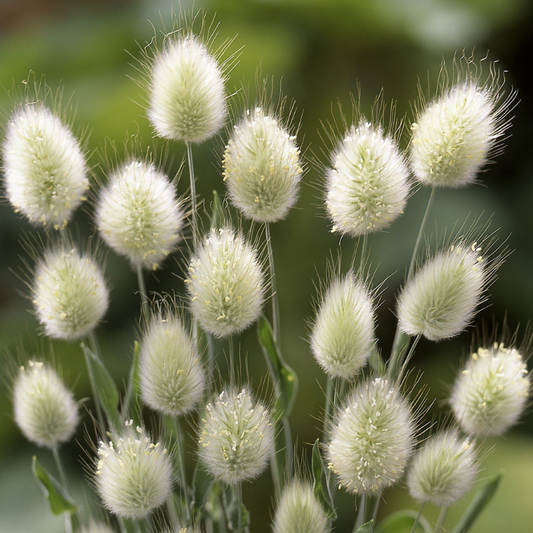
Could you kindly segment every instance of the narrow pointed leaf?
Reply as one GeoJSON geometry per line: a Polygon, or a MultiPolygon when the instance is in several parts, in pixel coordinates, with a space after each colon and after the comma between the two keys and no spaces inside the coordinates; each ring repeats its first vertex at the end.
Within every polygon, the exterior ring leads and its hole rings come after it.
{"type": "Polygon", "coordinates": [[[193,475],[192,484],[193,496],[193,500],[192,502],[195,513],[198,519],[201,515],[202,516],[209,493],[214,483],[213,479],[206,471],[200,463],[197,463],[193,475]]]}
{"type": "MultiPolygon", "coordinates": [[[[402,510],[390,515],[382,521],[374,531],[376,533],[410,533],[416,519],[419,513],[412,510],[402,510]]],[[[433,529],[425,517],[421,515],[418,520],[417,528],[416,532],[430,533],[433,529]]]]}
{"type": "Polygon", "coordinates": [[[140,350],[140,344],[135,340],[134,347],[134,355],[129,375],[128,383],[126,391],[126,396],[123,408],[123,418],[130,416],[135,412],[135,408],[140,400],[140,379],[139,372],[140,350]]]}
{"type": "Polygon", "coordinates": [[[312,455],[312,466],[314,482],[314,492],[325,507],[330,519],[334,520],[337,516],[332,500],[329,487],[328,480],[327,471],[324,467],[323,459],[320,452],[319,439],[317,439],[314,444],[312,455]]]}
{"type": "Polygon", "coordinates": [[[371,533],[373,528],[373,520],[370,520],[370,521],[366,523],[361,525],[356,531],[356,533],[371,533]]]}
{"type": "Polygon", "coordinates": [[[55,515],[60,515],[64,513],[68,513],[73,514],[78,510],[73,500],[69,497],[61,486],[47,471],[38,461],[34,455],[32,462],[32,470],[35,477],[49,503],[50,510],[55,515]]]}
{"type": "Polygon", "coordinates": [[[489,482],[479,489],[472,501],[459,521],[451,533],[462,533],[469,530],[490,501],[497,490],[501,479],[501,473],[492,478],[489,482]]]}
{"type": "Polygon", "coordinates": [[[370,367],[374,373],[379,376],[383,376],[385,372],[385,365],[382,357],[378,349],[374,346],[371,352],[369,359],[369,363],[370,367]]]}
{"type": "Polygon", "coordinates": [[[296,374],[289,365],[285,363],[277,345],[275,341],[272,328],[267,318],[263,315],[259,318],[258,325],[258,338],[269,367],[270,373],[278,394],[273,415],[278,419],[289,416],[291,412],[297,396],[299,382],[296,374]]]}
{"type": "Polygon", "coordinates": [[[219,229],[224,225],[225,221],[224,209],[219,195],[217,191],[213,190],[212,212],[211,219],[211,229],[219,229]]]}

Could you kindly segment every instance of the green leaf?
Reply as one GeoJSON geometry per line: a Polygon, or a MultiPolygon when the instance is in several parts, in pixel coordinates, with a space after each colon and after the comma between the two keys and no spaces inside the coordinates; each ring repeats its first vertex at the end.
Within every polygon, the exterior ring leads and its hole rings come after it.
{"type": "Polygon", "coordinates": [[[497,474],[477,492],[467,509],[451,533],[462,533],[469,530],[487,505],[490,501],[497,490],[502,477],[501,474],[497,474]]]}
{"type": "Polygon", "coordinates": [[[140,379],[139,372],[140,350],[140,345],[136,340],[134,343],[134,355],[131,368],[130,370],[123,410],[123,418],[129,417],[133,413],[135,413],[135,406],[139,403],[140,393],[140,379]]]}
{"type": "Polygon", "coordinates": [[[98,400],[111,424],[117,429],[122,426],[122,418],[118,409],[119,399],[119,392],[113,379],[100,359],[90,349],[87,345],[82,344],[83,349],[90,355],[88,359],[91,366],[94,378],[98,400]]]}
{"type": "Polygon", "coordinates": [[[214,483],[213,479],[198,461],[195,468],[192,481],[193,499],[192,504],[194,513],[197,519],[198,520],[203,514],[208,496],[214,483]]]}
{"type": "Polygon", "coordinates": [[[279,419],[289,416],[294,405],[297,395],[299,382],[296,373],[285,363],[277,345],[275,341],[272,328],[267,318],[263,315],[259,318],[258,325],[258,338],[267,362],[273,383],[278,394],[274,409],[274,418],[279,419]]]}
{"type": "MultiPolygon", "coordinates": [[[[419,513],[412,510],[402,510],[390,515],[381,522],[375,530],[375,533],[410,533],[417,517],[419,513]]],[[[421,531],[424,533],[429,533],[432,531],[432,527],[424,516],[420,515],[417,526],[417,531],[421,531]]]]}
{"type": "Polygon", "coordinates": [[[38,461],[34,455],[32,462],[32,471],[38,483],[44,492],[45,496],[48,500],[50,509],[54,515],[60,515],[64,513],[68,513],[73,514],[78,510],[73,500],[69,497],[61,486],[47,471],[38,461]]]}
{"type": "Polygon", "coordinates": [[[211,229],[217,229],[221,228],[224,224],[226,219],[223,206],[219,195],[217,191],[213,190],[212,212],[211,219],[211,229]]]}
{"type": "Polygon", "coordinates": [[[370,520],[370,521],[366,523],[361,525],[356,531],[356,533],[371,533],[373,528],[373,520],[370,520]]]}
{"type": "Polygon", "coordinates": [[[335,520],[337,516],[332,500],[328,482],[327,470],[324,467],[319,445],[319,438],[314,443],[312,455],[312,464],[314,483],[314,493],[323,504],[325,507],[330,519],[335,520]]]}
{"type": "Polygon", "coordinates": [[[385,373],[385,365],[382,356],[375,345],[372,349],[369,359],[369,363],[370,367],[375,374],[382,377],[385,373]]]}

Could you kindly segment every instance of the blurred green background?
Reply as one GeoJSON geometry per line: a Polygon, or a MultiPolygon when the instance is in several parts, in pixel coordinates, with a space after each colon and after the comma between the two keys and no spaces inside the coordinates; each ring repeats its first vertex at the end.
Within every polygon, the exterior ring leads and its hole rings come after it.
{"type": "MultiPolygon", "coordinates": [[[[479,313],[476,323],[501,323],[505,315],[512,330],[533,318],[533,167],[531,122],[533,115],[533,44],[529,36],[533,21],[533,2],[522,0],[196,0],[195,8],[203,8],[220,23],[218,42],[235,37],[230,52],[244,47],[228,82],[229,93],[244,86],[253,102],[256,70],[282,84],[284,93],[295,102],[301,123],[298,139],[309,162],[298,204],[287,220],[272,226],[281,308],[283,353],[302,379],[300,394],[291,420],[300,450],[309,455],[310,445],[320,434],[325,379],[308,351],[306,320],[311,317],[315,283],[325,275],[327,258],[341,247],[345,264],[351,255],[355,241],[331,235],[323,209],[319,166],[309,163],[313,158],[327,164],[326,148],[320,138],[321,122],[331,121],[339,100],[350,118],[350,95],[361,85],[363,112],[370,114],[373,99],[383,87],[386,101],[397,100],[397,114],[412,120],[411,103],[416,100],[418,79],[435,81],[442,59],[475,49],[475,57],[498,60],[500,68],[507,71],[507,86],[519,90],[519,102],[504,154],[481,177],[481,183],[463,190],[438,192],[429,227],[438,233],[483,214],[513,251],[490,291],[490,305],[479,313]]],[[[166,0],[0,0],[0,102],[4,123],[12,107],[12,94],[17,94],[31,73],[56,88],[60,86],[75,110],[74,131],[88,130],[87,147],[96,178],[103,179],[110,143],[116,143],[119,160],[128,134],[139,133],[145,146],[154,145],[142,103],[145,95],[136,82],[140,52],[156,31],[171,27],[171,10],[180,7],[166,0]]],[[[4,377],[0,401],[0,532],[63,532],[63,520],[50,517],[30,470],[32,454],[52,468],[49,454],[28,444],[13,423],[8,381],[21,345],[29,354],[52,353],[79,399],[90,396],[80,348],[75,344],[51,343],[37,335],[37,325],[19,272],[26,255],[20,240],[23,233],[36,233],[5,201],[0,204],[0,368],[4,377]]],[[[533,417],[530,410],[520,425],[503,438],[482,444],[484,452],[496,446],[484,461],[480,479],[504,469],[503,483],[490,508],[475,527],[474,532],[531,531],[533,482],[533,417]]],[[[411,199],[404,214],[387,232],[370,237],[375,284],[387,279],[379,311],[378,344],[387,355],[394,330],[394,300],[408,264],[429,191],[421,188],[411,199]]],[[[106,251],[106,273],[112,288],[111,307],[99,332],[106,364],[120,384],[128,371],[137,325],[136,277],[124,259],[106,251]]],[[[473,328],[452,341],[438,344],[421,342],[414,362],[430,387],[428,398],[438,398],[432,410],[435,420],[443,417],[447,389],[472,342],[473,328]]],[[[224,194],[220,171],[220,155],[227,135],[223,132],[216,142],[194,148],[199,193],[208,208],[213,188],[224,194]]],[[[252,513],[252,533],[270,531],[272,497],[265,495],[270,483],[266,474],[260,481],[245,487],[245,501],[252,513]]],[[[253,386],[265,390],[265,366],[253,330],[242,336],[241,353],[253,386]]],[[[75,480],[77,494],[88,503],[97,500],[84,486],[80,455],[89,447],[81,425],[76,441],[62,451],[75,480]]],[[[182,291],[179,275],[183,258],[178,252],[163,271],[147,278],[150,291],[182,291]]],[[[155,149],[166,157],[165,168],[174,177],[184,159],[184,146],[156,141],[155,149]]],[[[383,514],[403,506],[418,509],[403,489],[386,492],[383,514]]],[[[75,218],[73,230],[85,240],[92,232],[91,205],[75,218]]],[[[337,531],[352,531],[354,502],[347,497],[337,531]]],[[[237,114],[242,111],[242,99],[235,97],[231,105],[237,114]]],[[[177,188],[186,195],[188,177],[184,176],[177,188]]],[[[461,510],[451,511],[449,525],[461,510]]],[[[191,2],[182,1],[182,8],[190,10],[191,2]]],[[[427,514],[434,518],[437,510],[429,508],[427,514]]]]}

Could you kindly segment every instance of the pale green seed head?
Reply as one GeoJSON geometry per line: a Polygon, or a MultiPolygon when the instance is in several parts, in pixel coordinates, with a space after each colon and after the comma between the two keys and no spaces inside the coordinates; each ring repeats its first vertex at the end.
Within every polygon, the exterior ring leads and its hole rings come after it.
{"type": "Polygon", "coordinates": [[[330,470],[337,476],[340,485],[350,492],[372,495],[380,494],[383,490],[399,481],[411,456],[415,440],[415,425],[408,401],[400,393],[396,385],[381,377],[360,383],[348,397],[344,405],[338,410],[331,434],[331,440],[327,452],[330,470]]]}
{"type": "Polygon", "coordinates": [[[469,249],[459,245],[437,254],[426,262],[412,278],[408,280],[398,299],[398,311],[399,326],[404,333],[413,336],[421,335],[433,342],[458,335],[469,325],[481,300],[486,283],[486,275],[483,258],[475,244],[469,249]]]}
{"type": "Polygon", "coordinates": [[[105,507],[112,513],[120,517],[138,520],[145,518],[149,512],[163,504],[171,493],[173,481],[173,468],[172,461],[163,445],[159,442],[154,444],[144,429],[140,427],[133,428],[130,421],[121,435],[113,435],[108,442],[101,441],[98,450],[98,460],[94,480],[97,491],[101,498],[105,507]]]}
{"type": "Polygon", "coordinates": [[[376,127],[363,120],[356,126],[352,126],[332,156],[332,168],[328,169],[326,177],[326,209],[333,224],[332,231],[355,236],[380,231],[389,225],[402,214],[409,192],[409,173],[405,162],[394,139],[386,135],[381,127],[376,127]]]}
{"type": "Polygon", "coordinates": [[[199,443],[199,456],[202,462],[215,479],[220,480],[229,485],[233,485],[256,478],[266,469],[274,444],[274,431],[268,410],[260,402],[254,402],[250,393],[247,389],[237,390],[229,389],[216,396],[212,403],[207,404],[200,428],[199,443]]]}
{"type": "Polygon", "coordinates": [[[328,524],[328,518],[320,502],[314,493],[313,486],[306,482],[296,479],[285,487],[280,498],[274,519],[273,533],[325,533],[329,531],[328,524]]]}
{"type": "Polygon", "coordinates": [[[184,224],[184,214],[174,188],[165,175],[157,170],[153,164],[140,161],[133,161],[118,169],[110,178],[110,182],[100,193],[96,208],[96,221],[101,237],[113,250],[129,259],[134,268],[141,267],[156,270],[168,254],[174,251],[181,238],[180,232],[184,224]]]}
{"type": "Polygon", "coordinates": [[[258,222],[274,222],[285,218],[297,199],[299,184],[303,172],[299,158],[300,152],[293,136],[284,128],[277,117],[267,114],[260,107],[251,112],[249,110],[243,120],[234,127],[233,133],[225,149],[223,161],[224,177],[232,203],[247,217],[258,222]]]}
{"type": "Polygon", "coordinates": [[[225,337],[243,330],[256,321],[262,309],[265,287],[261,267],[257,253],[244,239],[241,234],[228,227],[212,229],[200,244],[189,262],[189,275],[186,281],[189,294],[191,311],[204,329],[217,337],[225,337]]]}
{"type": "Polygon", "coordinates": [[[66,340],[73,340],[81,338],[94,329],[107,310],[109,298],[104,279],[99,267],[88,255],[80,255],[75,248],[58,247],[47,251],[37,264],[32,290],[33,301],[37,316],[44,328],[46,335],[66,340]]]}
{"type": "Polygon", "coordinates": [[[531,385],[526,366],[519,351],[515,348],[507,348],[502,344],[495,343],[491,348],[479,348],[477,352],[472,354],[465,367],[456,379],[450,398],[450,402],[455,416],[461,427],[466,433],[482,436],[490,436],[502,434],[518,421],[525,409],[531,385]]]}
{"type": "Polygon", "coordinates": [[[189,35],[175,39],[168,39],[163,50],[154,58],[151,70],[149,94],[149,118],[157,134],[163,138],[187,142],[199,143],[215,135],[223,125],[227,113],[223,74],[215,59],[197,37],[189,35]]]}
{"type": "Polygon", "coordinates": [[[79,421],[78,408],[71,391],[67,389],[58,375],[52,368],[40,362],[29,361],[28,365],[20,367],[20,371],[15,381],[13,393],[14,409],[14,417],[17,424],[27,439],[39,445],[54,448],[60,444],[70,440],[79,421]]]}
{"type": "Polygon", "coordinates": [[[466,81],[455,85],[448,89],[437,99],[429,104],[421,113],[412,127],[413,133],[411,144],[411,165],[416,179],[425,184],[435,187],[461,187],[472,183],[483,166],[487,163],[490,153],[501,134],[498,130],[495,99],[490,88],[482,88],[472,81],[466,81]]]}
{"type": "Polygon", "coordinates": [[[311,332],[311,348],[316,360],[325,371],[333,377],[341,377],[348,380],[353,378],[364,367],[370,354],[374,340],[374,312],[372,300],[369,292],[363,282],[356,278],[353,273],[349,273],[344,279],[337,279],[330,285],[319,307],[311,332]]]}
{"type": "Polygon", "coordinates": [[[430,502],[439,507],[448,507],[464,497],[471,489],[477,473],[476,453],[475,448],[469,438],[461,437],[457,430],[448,430],[432,437],[416,452],[407,477],[407,482],[411,496],[419,502],[430,502]]]}
{"type": "Polygon", "coordinates": [[[156,315],[151,320],[141,342],[140,361],[140,379],[142,400],[153,409],[169,415],[180,416],[191,412],[202,398],[205,387],[205,374],[198,351],[193,341],[178,317],[170,315],[164,316],[156,315]]]}

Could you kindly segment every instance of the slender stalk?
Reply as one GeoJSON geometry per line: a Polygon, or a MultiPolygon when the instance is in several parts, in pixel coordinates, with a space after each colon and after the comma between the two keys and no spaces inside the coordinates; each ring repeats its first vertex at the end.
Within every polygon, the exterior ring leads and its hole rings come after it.
{"type": "Polygon", "coordinates": [[[92,395],[95,406],[96,413],[98,422],[99,422],[101,430],[104,431],[106,427],[102,413],[99,400],[98,398],[95,380],[92,365],[91,356],[89,353],[87,343],[83,342],[81,345],[83,351],[88,374],[91,388],[92,395]]]}
{"type": "Polygon", "coordinates": [[[411,530],[411,533],[415,533],[418,523],[419,520],[422,515],[423,510],[426,502],[423,502],[420,507],[419,511],[415,519],[415,521],[411,530]]]}
{"type": "Polygon", "coordinates": [[[176,436],[178,464],[180,472],[180,485],[186,503],[187,521],[189,521],[191,514],[189,498],[189,494],[186,475],[185,463],[183,445],[183,435],[179,419],[173,416],[170,417],[176,436]]]}
{"type": "Polygon", "coordinates": [[[448,507],[443,506],[441,509],[437,522],[435,526],[434,533],[440,533],[443,529],[444,522],[448,511],[448,507]]]}
{"type": "Polygon", "coordinates": [[[229,381],[232,386],[236,384],[235,365],[234,343],[232,335],[228,340],[228,363],[229,381]]]}
{"type": "Polygon", "coordinates": [[[280,467],[279,462],[277,456],[277,452],[275,445],[271,453],[270,458],[270,464],[271,472],[275,493],[277,495],[279,495],[281,490],[280,467]]]}
{"type": "Polygon", "coordinates": [[[419,342],[421,337],[421,335],[417,335],[409,350],[408,354],[403,362],[397,381],[400,383],[405,375],[405,374],[407,370],[408,364],[414,354],[414,353],[419,342]]]}
{"type": "Polygon", "coordinates": [[[367,501],[366,494],[363,493],[360,498],[360,503],[357,515],[357,518],[354,527],[353,532],[355,533],[359,528],[365,521],[366,509],[366,505],[367,501]]]}
{"type": "Polygon", "coordinates": [[[280,346],[280,325],[279,302],[277,288],[274,259],[271,236],[269,223],[265,223],[265,235],[267,246],[270,276],[271,289],[272,311],[273,331],[275,340],[278,346],[280,346]]]}
{"type": "Polygon", "coordinates": [[[144,277],[141,265],[138,265],[136,270],[138,282],[139,290],[141,301],[141,313],[148,313],[148,299],[144,277]]]}
{"type": "MultiPolygon", "coordinates": [[[[407,351],[410,341],[409,337],[400,330],[399,326],[397,326],[394,339],[389,363],[387,373],[390,378],[394,378],[394,375],[402,365],[402,357],[407,351]]],[[[411,278],[413,274],[417,256],[422,240],[425,229],[434,200],[436,189],[433,187],[431,191],[423,218],[418,233],[410,263],[407,275],[407,281],[411,278]]]]}
{"type": "Polygon", "coordinates": [[[335,397],[335,389],[333,379],[329,373],[327,376],[325,412],[323,427],[323,437],[325,438],[328,430],[331,418],[331,414],[334,407],[335,397]]]}
{"type": "Polygon", "coordinates": [[[288,418],[284,416],[282,419],[283,429],[285,438],[286,454],[286,473],[289,479],[293,478],[292,477],[293,450],[292,433],[290,423],[288,418]]]}
{"type": "Polygon", "coordinates": [[[173,496],[173,491],[167,500],[166,504],[169,516],[173,530],[179,531],[180,525],[180,521],[176,509],[173,496]]]}
{"type": "MultiPolygon", "coordinates": [[[[57,445],[52,448],[52,452],[57,470],[59,475],[61,485],[64,489],[68,496],[71,496],[71,492],[60,455],[59,454],[57,445]]],[[[72,518],[69,513],[65,513],[65,527],[66,533],[72,533],[72,518]]]]}
{"type": "Polygon", "coordinates": [[[242,512],[242,483],[237,483],[234,488],[234,493],[237,506],[237,518],[238,522],[237,527],[237,533],[242,533],[242,517],[243,519],[242,512]]]}
{"type": "Polygon", "coordinates": [[[372,519],[373,523],[372,522],[371,532],[372,532],[375,526],[378,513],[381,500],[381,494],[378,494],[376,498],[376,502],[375,502],[373,511],[372,515],[372,519]]]}
{"type": "Polygon", "coordinates": [[[189,173],[191,194],[191,220],[193,244],[195,250],[197,246],[198,233],[197,210],[196,180],[195,176],[193,159],[192,152],[192,147],[190,143],[186,141],[186,146],[188,162],[189,173]]]}
{"type": "Polygon", "coordinates": [[[123,519],[120,517],[118,517],[117,520],[119,525],[120,533],[128,533],[128,532],[123,519]]]}
{"type": "Polygon", "coordinates": [[[134,533],[142,533],[142,530],[140,524],[137,520],[133,520],[132,523],[134,531],[134,533]]]}

